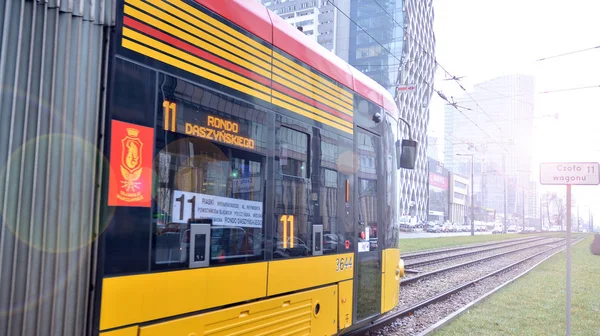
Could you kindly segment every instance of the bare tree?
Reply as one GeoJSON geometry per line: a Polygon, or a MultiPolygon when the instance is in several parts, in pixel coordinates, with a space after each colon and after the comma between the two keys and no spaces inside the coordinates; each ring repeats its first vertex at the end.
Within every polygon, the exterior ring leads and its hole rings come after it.
{"type": "Polygon", "coordinates": [[[564,226],[563,226],[566,220],[566,204],[563,198],[557,197],[556,196],[553,200],[553,204],[555,208],[556,212],[557,219],[557,223],[561,228],[561,230],[564,230],[564,226]]]}
{"type": "MultiPolygon", "coordinates": [[[[550,193],[551,192],[546,192],[542,197],[546,210],[547,215],[546,217],[548,221],[548,226],[551,226],[550,207],[550,206],[554,199],[556,199],[556,194],[550,193]]],[[[543,222],[542,225],[543,227],[543,222]]]]}

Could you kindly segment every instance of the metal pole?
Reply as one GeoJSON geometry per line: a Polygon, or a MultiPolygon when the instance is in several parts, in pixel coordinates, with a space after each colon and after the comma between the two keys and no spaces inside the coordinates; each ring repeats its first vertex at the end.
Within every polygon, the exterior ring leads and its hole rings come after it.
{"type": "Polygon", "coordinates": [[[475,156],[471,155],[472,166],[471,173],[471,235],[474,236],[475,229],[474,228],[474,157],[475,156]]]}
{"type": "Polygon", "coordinates": [[[571,297],[572,293],[571,282],[571,265],[572,261],[571,240],[571,185],[567,185],[567,196],[566,194],[567,202],[567,223],[566,246],[566,335],[569,336],[571,335],[571,297]]]}
{"type": "Polygon", "coordinates": [[[580,227],[580,211],[579,213],[580,208],[578,204],[577,211],[577,232],[580,232],[581,228],[580,227]]]}
{"type": "Polygon", "coordinates": [[[525,197],[525,191],[523,186],[522,191],[522,215],[523,231],[525,231],[525,197]]]}
{"type": "Polygon", "coordinates": [[[504,222],[503,233],[506,233],[507,227],[507,203],[506,205],[507,200],[506,191],[507,187],[506,182],[507,184],[506,177],[505,160],[505,156],[503,153],[503,167],[504,187],[504,222]]]}
{"type": "Polygon", "coordinates": [[[542,200],[540,197],[540,231],[544,230],[543,229],[543,211],[542,200]]]}

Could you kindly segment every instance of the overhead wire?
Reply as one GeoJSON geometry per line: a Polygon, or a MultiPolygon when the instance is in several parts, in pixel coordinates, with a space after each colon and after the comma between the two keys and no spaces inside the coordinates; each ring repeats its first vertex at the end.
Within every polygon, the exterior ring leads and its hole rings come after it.
{"type": "Polygon", "coordinates": [[[594,85],[590,86],[578,87],[573,88],[561,89],[547,91],[539,92],[539,94],[544,94],[560,92],[571,91],[587,89],[594,88],[600,88],[600,85],[594,85]]]}
{"type": "MultiPolygon", "coordinates": [[[[373,0],[375,4],[391,18],[398,27],[399,27],[404,31],[405,35],[412,39],[418,47],[422,50],[424,54],[428,55],[432,58],[436,65],[440,67],[444,71],[446,75],[450,77],[449,79],[454,81],[467,96],[473,101],[480,111],[488,117],[498,129],[500,133],[501,139],[506,138],[506,135],[495,119],[491,117],[465,88],[460,82],[460,78],[453,75],[433,56],[429,54],[427,50],[408,32],[406,28],[397,21],[377,0],[373,0]]],[[[540,59],[538,61],[582,52],[600,48],[600,46],[596,46],[594,47],[585,49],[540,59]]],[[[474,122],[458,109],[457,105],[453,105],[463,116],[473,123],[482,131],[487,134],[478,124],[474,122]]],[[[592,88],[597,86],[591,86],[589,87],[585,87],[562,90],[556,90],[552,92],[568,91],[575,90],[592,88]]],[[[505,146],[501,144],[502,148],[508,153],[508,151],[505,146]]],[[[493,92],[493,91],[482,88],[482,89],[493,92]]],[[[549,91],[541,93],[551,93],[549,91]]],[[[441,98],[444,99],[445,96],[441,98]]]]}
{"type": "MultiPolygon", "coordinates": [[[[534,105],[533,103],[524,101],[520,99],[517,99],[516,96],[511,95],[509,96],[499,92],[484,87],[480,85],[481,86],[477,86],[477,88],[493,93],[500,95],[504,98],[509,98],[514,100],[518,102],[533,106],[534,105]]],[[[523,94],[523,96],[530,95],[534,95],[536,94],[532,92],[532,93],[523,94]]]]}
{"type": "MultiPolygon", "coordinates": [[[[430,56],[437,66],[438,66],[444,71],[446,75],[450,77],[449,79],[454,81],[469,97],[484,114],[493,122],[500,132],[501,138],[506,136],[496,121],[485,111],[468,91],[464,87],[460,82],[460,78],[453,75],[432,55],[429,54],[428,50],[423,47],[407,30],[404,26],[399,23],[377,0],[372,0],[376,5],[393,20],[396,25],[404,31],[405,35],[412,39],[418,47],[422,50],[424,54],[430,56]]],[[[595,47],[584,49],[540,59],[538,61],[587,51],[600,48],[600,46],[595,46],[595,47]]],[[[589,87],[584,87],[561,90],[557,90],[542,92],[542,94],[555,92],[568,91],[592,88],[597,86],[591,86],[589,87]]],[[[469,118],[454,104],[449,102],[449,105],[452,105],[458,111],[487,135],[490,136],[486,132],[469,118]]],[[[443,99],[447,101],[445,95],[440,95],[440,92],[432,87],[433,90],[443,99]]],[[[342,12],[338,7],[334,5],[338,10],[351,20],[348,15],[342,12]]],[[[367,32],[355,22],[352,20],[357,26],[366,33],[367,32]]],[[[504,145],[501,145],[506,152],[508,152],[504,145]]]]}
{"type": "Polygon", "coordinates": [[[547,57],[541,58],[536,60],[536,62],[542,61],[554,58],[570,55],[583,52],[592,50],[596,49],[600,49],[600,45],[593,47],[579,50],[565,53],[547,57]]]}
{"type": "MultiPolygon", "coordinates": [[[[389,17],[390,17],[395,24],[404,31],[405,35],[412,39],[415,43],[422,51],[426,55],[432,58],[435,64],[441,68],[447,76],[451,77],[450,79],[455,81],[459,86],[473,101],[480,110],[493,122],[500,132],[502,141],[502,136],[505,136],[504,133],[498,124],[479,104],[465,88],[460,83],[460,79],[457,77],[452,75],[434,56],[429,54],[428,50],[423,47],[407,30],[407,29],[396,20],[393,15],[388,12],[377,0],[372,1],[389,17]]],[[[476,126],[485,134],[492,137],[486,132],[475,122],[464,113],[455,105],[453,105],[457,111],[459,111],[462,115],[476,126]]],[[[447,100],[445,95],[440,95],[438,91],[432,86],[432,89],[437,92],[442,99],[447,100]]],[[[509,151],[501,144],[502,148],[507,152],[509,151]]],[[[350,19],[345,13],[344,15],[350,19]]],[[[365,31],[360,26],[358,27],[365,31]]],[[[340,9],[336,7],[338,10],[340,9]]]]}
{"type": "MultiPolygon", "coordinates": [[[[544,91],[536,92],[533,95],[549,94],[562,92],[579,90],[595,88],[600,88],[600,84],[596,85],[586,86],[581,87],[577,87],[562,89],[556,89],[544,91]]],[[[524,93],[526,94],[521,94],[508,96],[494,97],[478,99],[478,101],[486,101],[500,99],[510,98],[517,97],[521,97],[531,95],[532,93],[524,93]]],[[[455,102],[458,104],[469,102],[472,100],[459,100],[455,102]]]]}

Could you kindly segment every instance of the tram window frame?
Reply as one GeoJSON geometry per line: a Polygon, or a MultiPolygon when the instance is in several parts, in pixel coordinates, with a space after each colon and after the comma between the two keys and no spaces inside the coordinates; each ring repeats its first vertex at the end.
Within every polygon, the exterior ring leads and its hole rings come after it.
{"type": "Polygon", "coordinates": [[[385,179],[382,175],[383,164],[382,157],[382,140],[380,135],[374,134],[367,130],[359,129],[356,145],[359,153],[358,168],[356,172],[357,182],[356,191],[358,196],[357,211],[358,220],[366,225],[363,229],[364,238],[361,233],[360,241],[369,242],[369,251],[381,251],[380,242],[384,242],[386,227],[382,224],[385,219],[380,200],[384,200],[385,179]],[[368,202],[371,202],[376,206],[368,211],[368,202]],[[374,153],[367,153],[369,147],[373,149],[374,153]],[[367,143],[363,141],[371,141],[371,146],[367,143]]]}
{"type": "MultiPolygon", "coordinates": [[[[153,190],[158,194],[160,187],[170,190],[167,197],[172,199],[165,201],[169,206],[161,205],[162,209],[158,210],[158,198],[152,212],[164,216],[167,224],[172,222],[173,196],[177,190],[235,199],[258,202],[262,204],[261,227],[249,227],[230,224],[222,225],[214,223],[211,228],[211,232],[223,231],[221,235],[211,236],[210,256],[210,267],[265,261],[267,256],[265,249],[265,239],[269,223],[267,216],[269,206],[267,202],[267,184],[270,167],[268,154],[269,142],[269,120],[271,116],[271,111],[240,100],[229,97],[207,88],[197,86],[184,80],[164,74],[159,77],[163,82],[158,98],[159,112],[156,116],[156,149],[155,160],[157,175],[160,171],[159,156],[168,145],[179,140],[183,142],[182,148],[188,146],[194,147],[193,143],[206,143],[206,148],[212,147],[217,149],[225,156],[219,160],[215,157],[215,163],[230,167],[226,172],[215,172],[223,176],[217,178],[225,183],[223,190],[203,191],[203,181],[190,179],[191,190],[183,190],[177,186],[178,170],[173,171],[173,159],[169,160],[167,182],[161,182],[158,176],[153,190]],[[161,118],[162,102],[167,101],[176,103],[181,110],[177,112],[177,125],[182,125],[186,112],[199,121],[195,114],[227,119],[239,124],[240,131],[243,125],[247,125],[248,137],[256,141],[256,148],[250,149],[186,134],[181,131],[175,132],[161,128],[164,122],[161,118]],[[236,168],[240,178],[246,173],[260,180],[251,183],[252,194],[256,192],[261,195],[251,199],[241,194],[245,192],[236,191],[232,181],[237,178],[234,174],[236,168]],[[229,255],[228,247],[239,245],[238,233],[242,230],[251,234],[242,236],[244,248],[249,248],[252,253],[229,255]],[[240,114],[217,108],[219,100],[236,104],[252,113],[240,114]],[[215,254],[214,240],[225,236],[226,254],[215,254]],[[193,95],[189,95],[189,87],[193,88],[193,95]],[[253,174],[254,168],[258,168],[258,175],[253,174]],[[263,126],[263,131],[259,132],[259,125],[263,126]]],[[[157,263],[157,223],[152,223],[153,229],[151,235],[150,258],[152,271],[188,269],[189,265],[189,245],[185,246],[182,241],[187,233],[182,231],[179,243],[181,254],[178,260],[169,259],[164,263],[157,263]]],[[[181,149],[175,153],[166,154],[185,156],[174,160],[194,160],[197,155],[194,149],[181,149]]],[[[192,165],[190,173],[199,178],[195,170],[209,169],[201,166],[196,167],[192,165]]],[[[212,155],[209,150],[199,150],[200,156],[212,155]]],[[[189,230],[189,224],[181,224],[181,228],[189,230]]],[[[206,171],[200,174],[207,178],[206,171]]],[[[241,250],[234,248],[234,253],[241,250]]],[[[203,149],[203,145],[198,146],[203,149]]]]}
{"type": "MultiPolygon", "coordinates": [[[[276,132],[276,136],[278,139],[279,146],[278,151],[279,171],[282,175],[295,177],[305,179],[309,179],[311,171],[310,166],[311,162],[310,158],[311,146],[310,148],[311,141],[311,137],[308,133],[297,130],[291,127],[282,126],[279,130],[285,129],[289,131],[293,132],[294,136],[306,136],[306,145],[305,149],[306,161],[299,161],[304,163],[303,175],[292,174],[282,172],[284,171],[282,163],[282,159],[298,161],[296,159],[288,156],[283,157],[284,149],[286,152],[290,149],[283,146],[282,138],[280,138],[281,132],[276,132]]],[[[296,146],[297,145],[288,142],[284,145],[296,146]]]]}
{"type": "MultiPolygon", "coordinates": [[[[178,134],[177,135],[178,140],[188,140],[208,142],[222,150],[226,155],[227,160],[221,163],[233,167],[234,160],[242,158],[246,165],[250,167],[252,163],[259,163],[259,174],[261,193],[263,195],[256,199],[238,198],[230,197],[234,195],[232,184],[232,172],[227,172],[225,178],[227,194],[222,196],[217,193],[201,190],[190,191],[177,189],[177,187],[171,188],[170,202],[174,202],[173,197],[175,191],[180,191],[198,193],[213,196],[225,197],[230,199],[255,201],[263,203],[262,216],[262,220],[263,224],[261,228],[249,228],[238,226],[226,226],[213,224],[211,227],[210,260],[210,266],[237,264],[254,261],[261,261],[265,260],[264,248],[260,245],[256,245],[254,239],[260,239],[265,236],[266,218],[266,195],[265,184],[268,158],[259,154],[215,143],[205,140],[178,134]],[[228,255],[228,252],[221,255],[216,254],[214,242],[216,238],[211,235],[220,229],[224,229],[221,231],[231,231],[230,238],[237,235],[232,233],[242,230],[250,231],[249,240],[250,247],[254,249],[257,253],[245,254],[228,255]]],[[[153,242],[151,246],[152,252],[152,270],[171,269],[184,269],[188,267],[189,263],[189,241],[185,242],[186,237],[188,238],[190,228],[188,224],[179,224],[181,233],[179,244],[182,254],[179,261],[169,261],[162,263],[157,260],[157,229],[156,224],[153,231],[153,242]]],[[[174,223],[172,215],[169,210],[164,213],[166,217],[170,219],[164,228],[174,223]]],[[[178,157],[174,160],[184,160],[188,158],[183,155],[179,155],[176,153],[167,153],[174,157],[178,157]]],[[[172,184],[178,182],[175,176],[171,182],[166,182],[172,184]]],[[[258,244],[263,244],[260,240],[258,244]]]]}
{"type": "Polygon", "coordinates": [[[343,214],[342,209],[346,208],[343,202],[345,198],[345,182],[343,182],[338,160],[340,156],[340,145],[341,137],[337,134],[317,127],[313,127],[313,148],[314,154],[311,167],[312,171],[311,179],[312,185],[312,195],[311,200],[313,208],[313,219],[314,225],[322,225],[323,233],[321,237],[323,254],[325,255],[338,253],[344,245],[345,235],[340,235],[338,232],[343,221],[343,214]]]}
{"type": "Polygon", "coordinates": [[[312,237],[312,205],[310,201],[311,185],[311,160],[312,154],[311,144],[313,140],[310,132],[312,128],[287,116],[277,115],[277,125],[275,135],[275,179],[273,189],[275,197],[273,207],[273,260],[279,260],[287,258],[312,256],[312,247],[314,243],[312,237]],[[283,128],[297,135],[306,137],[306,141],[303,149],[306,154],[306,161],[303,175],[293,175],[284,173],[281,163],[282,158],[289,159],[282,155],[285,143],[295,147],[299,144],[289,143],[287,138],[281,136],[283,128]],[[285,195],[295,191],[296,193],[292,199],[291,207],[294,211],[289,211],[290,203],[286,202],[285,195]],[[306,198],[304,203],[296,196],[304,194],[300,189],[296,189],[299,185],[304,189],[306,198]],[[303,242],[302,247],[297,247],[290,242],[298,240],[303,242]],[[307,230],[301,230],[302,225],[307,230]],[[299,214],[298,211],[305,211],[299,214]]]}

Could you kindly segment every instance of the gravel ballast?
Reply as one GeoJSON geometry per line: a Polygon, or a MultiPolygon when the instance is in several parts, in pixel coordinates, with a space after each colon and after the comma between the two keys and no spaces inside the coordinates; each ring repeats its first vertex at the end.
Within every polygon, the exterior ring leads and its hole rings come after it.
{"type": "MultiPolygon", "coordinates": [[[[558,250],[554,249],[513,267],[506,271],[481,281],[460,291],[441,301],[415,311],[409,316],[397,319],[390,324],[379,329],[369,331],[367,335],[372,336],[395,335],[417,335],[442,319],[486,294],[500,285],[522,273],[558,250]]],[[[429,278],[401,289],[401,303],[391,313],[418,302],[466,282],[477,278],[513,263],[528,256],[541,252],[549,247],[540,247],[538,251],[529,250],[502,258],[492,260],[474,265],[487,271],[480,271],[463,270],[457,273],[466,275],[461,282],[458,277],[452,276],[451,281],[441,281],[442,279],[435,277],[440,286],[436,286],[429,278]],[[428,294],[421,294],[417,292],[418,287],[425,290],[428,294]],[[435,291],[426,289],[423,285],[436,287],[435,291]],[[408,291],[411,287],[412,292],[408,291]]],[[[452,274],[444,272],[448,277],[452,274]]],[[[559,243],[554,245],[558,247],[559,243]]]]}
{"type": "Polygon", "coordinates": [[[473,280],[527,257],[545,250],[553,246],[558,246],[564,242],[556,242],[553,244],[548,244],[513,253],[489,260],[457,268],[450,271],[439,273],[413,283],[401,287],[400,294],[399,304],[393,311],[397,311],[403,308],[411,305],[468,281],[473,280]]]}

